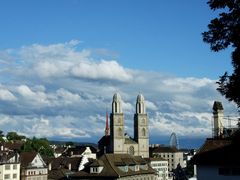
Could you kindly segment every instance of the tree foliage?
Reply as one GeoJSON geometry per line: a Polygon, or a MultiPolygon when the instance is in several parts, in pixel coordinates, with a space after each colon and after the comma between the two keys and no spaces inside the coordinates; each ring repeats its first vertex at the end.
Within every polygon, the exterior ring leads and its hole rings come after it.
{"type": "Polygon", "coordinates": [[[25,136],[19,135],[15,132],[8,132],[6,136],[6,137],[8,140],[9,141],[20,141],[26,138],[25,136]]]}
{"type": "Polygon", "coordinates": [[[39,153],[43,156],[45,156],[49,157],[53,156],[53,151],[51,147],[50,146],[49,141],[45,138],[41,138],[39,139],[34,137],[31,139],[27,139],[27,140],[22,147],[22,151],[25,152],[30,152],[34,151],[39,153]]]}
{"type": "Polygon", "coordinates": [[[4,142],[4,137],[3,139],[4,135],[3,132],[4,131],[0,130],[0,142],[4,142]]]}
{"type": "Polygon", "coordinates": [[[232,57],[233,72],[229,75],[227,71],[222,75],[217,83],[220,86],[216,89],[230,101],[234,101],[240,109],[240,0],[208,0],[208,4],[213,11],[217,10],[221,10],[217,18],[212,19],[208,27],[208,31],[202,33],[203,37],[203,41],[210,44],[210,49],[216,52],[231,47],[233,48],[232,57]]]}

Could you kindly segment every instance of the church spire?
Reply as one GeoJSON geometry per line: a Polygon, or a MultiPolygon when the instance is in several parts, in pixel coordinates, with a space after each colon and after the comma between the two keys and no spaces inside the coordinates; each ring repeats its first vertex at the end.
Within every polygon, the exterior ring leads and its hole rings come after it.
{"type": "Polygon", "coordinates": [[[109,131],[108,118],[108,113],[106,109],[106,121],[105,132],[105,136],[109,136],[109,131]]]}

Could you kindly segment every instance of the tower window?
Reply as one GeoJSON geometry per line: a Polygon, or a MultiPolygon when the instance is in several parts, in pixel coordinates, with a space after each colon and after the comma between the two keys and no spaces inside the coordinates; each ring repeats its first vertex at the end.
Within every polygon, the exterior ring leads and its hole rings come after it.
{"type": "Polygon", "coordinates": [[[144,127],[142,130],[142,136],[146,136],[146,131],[144,127]]]}
{"type": "Polygon", "coordinates": [[[115,113],[117,113],[117,103],[116,102],[114,103],[115,107],[115,113]]]}
{"type": "Polygon", "coordinates": [[[122,129],[120,128],[118,128],[118,136],[122,136],[122,129]]]}

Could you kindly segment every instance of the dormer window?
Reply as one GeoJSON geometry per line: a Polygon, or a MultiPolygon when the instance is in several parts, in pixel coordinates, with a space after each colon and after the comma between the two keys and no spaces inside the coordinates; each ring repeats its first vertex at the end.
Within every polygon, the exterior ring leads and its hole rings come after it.
{"type": "Polygon", "coordinates": [[[90,169],[90,173],[101,173],[101,172],[103,168],[104,167],[101,166],[97,167],[91,167],[90,169]]]}
{"type": "Polygon", "coordinates": [[[124,172],[128,172],[128,166],[126,165],[124,166],[117,166],[120,170],[124,172]]]}
{"type": "Polygon", "coordinates": [[[134,165],[129,165],[129,168],[133,171],[139,171],[139,165],[133,164],[134,165]]]}
{"type": "MultiPolygon", "coordinates": [[[[146,164],[142,164],[141,163],[140,168],[144,170],[148,170],[148,165],[146,164]]],[[[153,165],[154,167],[154,164],[153,165]]]]}

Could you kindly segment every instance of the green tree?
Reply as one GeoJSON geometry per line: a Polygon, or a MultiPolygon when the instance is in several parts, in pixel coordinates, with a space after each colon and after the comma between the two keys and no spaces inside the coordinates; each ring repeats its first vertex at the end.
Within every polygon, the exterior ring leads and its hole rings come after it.
{"type": "Polygon", "coordinates": [[[0,130],[0,142],[4,142],[4,138],[3,140],[4,135],[2,130],[0,130]]]}
{"type": "Polygon", "coordinates": [[[43,156],[45,156],[49,157],[53,156],[53,151],[51,147],[50,146],[49,141],[45,138],[41,138],[39,139],[35,137],[31,138],[33,139],[27,139],[27,140],[24,144],[22,148],[22,151],[25,152],[29,152],[33,151],[38,152],[43,156]]]}
{"type": "Polygon", "coordinates": [[[232,58],[233,72],[229,75],[228,71],[222,75],[217,83],[220,86],[216,89],[230,101],[235,102],[240,109],[240,49],[240,0],[208,0],[208,4],[212,11],[219,10],[220,12],[217,18],[212,19],[208,27],[208,31],[202,33],[203,37],[203,41],[210,44],[210,49],[216,52],[220,51],[229,47],[233,47],[232,55],[231,60],[232,58]]]}
{"type": "Polygon", "coordinates": [[[19,135],[15,132],[8,132],[6,136],[6,138],[10,141],[20,141],[26,138],[25,136],[19,135]]]}

